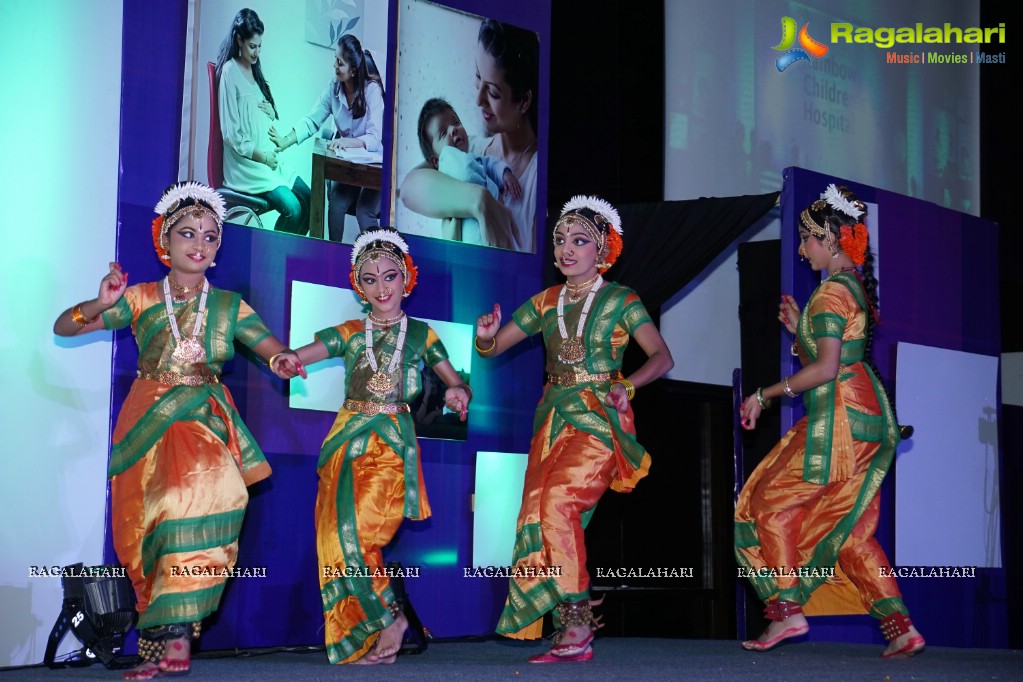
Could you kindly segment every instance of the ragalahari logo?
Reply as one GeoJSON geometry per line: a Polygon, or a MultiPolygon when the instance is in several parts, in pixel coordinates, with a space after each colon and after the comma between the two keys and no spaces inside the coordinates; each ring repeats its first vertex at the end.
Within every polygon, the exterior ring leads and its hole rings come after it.
{"type": "Polygon", "coordinates": [[[776,58],[776,66],[779,72],[782,72],[794,63],[800,60],[810,61],[811,56],[818,59],[824,56],[829,50],[828,46],[817,41],[810,36],[808,30],[808,22],[796,34],[797,24],[794,18],[784,16],[781,21],[783,34],[781,42],[771,49],[784,52],[776,58]],[[792,50],[794,43],[798,40],[799,46],[792,50]]]}

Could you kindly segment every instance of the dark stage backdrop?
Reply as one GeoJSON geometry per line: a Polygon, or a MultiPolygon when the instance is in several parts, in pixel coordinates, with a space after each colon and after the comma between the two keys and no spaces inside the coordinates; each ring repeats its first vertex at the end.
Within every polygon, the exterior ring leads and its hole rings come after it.
{"type": "MultiPolygon", "coordinates": [[[[313,518],[317,479],[315,467],[321,442],[335,417],[330,413],[289,409],[286,386],[259,363],[240,354],[226,366],[224,376],[244,420],[264,450],[275,473],[253,488],[242,535],[238,566],[266,568],[267,577],[230,580],[218,613],[207,623],[202,645],[208,649],[322,643],[322,613],[318,589],[313,518]]],[[[533,409],[541,391],[543,358],[539,343],[523,343],[517,350],[490,363],[475,359],[471,378],[475,393],[467,442],[420,439],[422,462],[434,517],[422,522],[405,522],[385,558],[421,568],[420,578],[406,580],[408,593],[424,624],[438,637],[492,633],[506,590],[505,580],[463,578],[463,567],[471,565],[472,500],[476,451],[526,452],[533,409]]],[[[166,274],[153,253],[150,237],[153,204],[176,177],[187,4],[125,0],[117,257],[136,282],[156,280],[166,274]]],[[[213,285],[240,292],[278,336],[292,345],[303,345],[312,339],[287,339],[293,280],[348,288],[350,246],[242,227],[226,226],[217,268],[209,274],[213,285]]],[[[412,316],[474,324],[476,316],[500,301],[507,314],[541,287],[540,256],[413,237],[408,240],[420,271],[420,284],[405,306],[412,316]]],[[[550,7],[542,0],[509,3],[480,0],[453,1],[443,4],[534,30],[540,35],[541,94],[548,89],[550,7]]],[[[129,330],[115,334],[112,422],[135,374],[137,347],[129,330]]],[[[396,0],[390,0],[389,54],[396,54],[396,0]]],[[[540,96],[540,140],[547,137],[548,97],[540,96]]],[[[546,204],[544,161],[540,166],[538,207],[546,204]]],[[[388,215],[388,174],[385,168],[382,215],[388,215]]],[[[108,524],[105,559],[114,562],[108,524]]]]}

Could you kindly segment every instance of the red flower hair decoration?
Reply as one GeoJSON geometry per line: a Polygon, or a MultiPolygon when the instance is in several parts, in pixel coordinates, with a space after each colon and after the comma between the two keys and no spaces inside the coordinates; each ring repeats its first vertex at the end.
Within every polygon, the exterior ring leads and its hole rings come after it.
{"type": "Polygon", "coordinates": [[[866,226],[862,223],[858,223],[852,226],[845,225],[840,228],[840,234],[839,243],[844,252],[848,255],[854,264],[859,267],[864,264],[869,243],[869,234],[866,226]]]}

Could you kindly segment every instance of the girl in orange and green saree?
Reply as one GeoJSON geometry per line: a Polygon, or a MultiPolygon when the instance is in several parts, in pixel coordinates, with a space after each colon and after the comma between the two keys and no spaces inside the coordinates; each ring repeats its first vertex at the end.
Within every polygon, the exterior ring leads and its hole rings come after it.
{"type": "Polygon", "coordinates": [[[765,605],[769,625],[760,638],[742,643],[747,650],[764,651],[809,631],[804,614],[867,612],[879,619],[884,636],[890,640],[883,657],[910,656],[924,649],[925,641],[913,626],[884,552],[874,537],[879,515],[878,491],[900,439],[891,406],[870,355],[877,310],[877,288],[865,219],[867,207],[846,188],[832,185],[800,215],[800,255],[826,275],[801,313],[791,296],[783,297],[778,318],[796,338],[791,351],[800,358],[803,369],[771,386],[759,389],[742,403],[742,425],[749,430],[775,398],[803,393],[807,413],[759,464],[740,493],[735,513],[736,557],[765,605]]]}
{"type": "Polygon", "coordinates": [[[445,405],[464,420],[472,394],[448,359],[443,343],[426,323],[406,316],[401,305],[416,284],[417,272],[404,239],[392,228],[378,228],[361,233],[353,245],[351,280],[354,289],[372,308],[365,319],[354,319],[320,331],[312,343],[281,355],[274,370],[285,379],[305,374],[305,367],[328,358],[345,358],[345,400],[322,446],[318,463],[319,485],[315,512],[320,589],[325,623],[326,650],[330,663],[393,664],[408,623],[390,583],[382,553],[405,518],[424,519],[430,516],[410,406],[422,389],[420,363],[428,364],[446,385],[445,405]]]}
{"type": "Polygon", "coordinates": [[[71,336],[101,329],[120,329],[130,325],[139,345],[138,374],[116,420],[109,466],[113,545],[133,584],[137,596],[140,666],[124,674],[125,679],[146,679],[190,670],[190,640],[198,635],[202,619],[217,609],[227,576],[237,559],[238,539],[248,497],[246,487],[270,475],[270,466],[240,418],[228,388],[219,381],[223,364],[234,356],[234,340],[242,342],[264,360],[285,349],[239,294],[211,287],[205,276],[221,244],[224,202],[217,192],[199,183],[189,182],[170,187],[157,204],[152,236],[159,258],[171,268],[164,280],[128,286],[128,275],[114,262],[101,282],[98,297],[65,310],[53,324],[56,335],[71,336]]]}
{"type": "Polygon", "coordinates": [[[566,204],[553,233],[556,265],[568,281],[534,295],[513,314],[514,323],[501,328],[500,306],[477,319],[476,349],[482,357],[495,357],[529,336],[543,332],[546,349],[547,384],[535,416],[512,563],[529,577],[511,578],[509,596],[497,627],[499,633],[515,639],[539,639],[544,615],[554,609],[557,632],[552,649],[529,660],[537,663],[591,660],[594,623],[592,615],[583,531],[600,497],[610,487],[619,492],[630,491],[647,473],[651,458],[636,439],[630,402],[636,389],[651,382],[673,367],[671,354],[636,293],[601,276],[616,260],[622,249],[620,217],[611,205],[596,197],[576,196],[566,204]],[[626,379],[621,372],[623,353],[631,335],[649,357],[644,364],[626,379]]]}

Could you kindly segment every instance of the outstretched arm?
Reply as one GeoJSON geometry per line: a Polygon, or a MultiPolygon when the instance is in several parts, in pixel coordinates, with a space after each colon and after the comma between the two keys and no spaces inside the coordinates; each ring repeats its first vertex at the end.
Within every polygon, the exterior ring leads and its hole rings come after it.
{"type": "Polygon", "coordinates": [[[283,379],[288,379],[298,376],[307,378],[306,366],[314,364],[327,358],[330,354],[327,347],[321,340],[316,340],[296,350],[284,348],[270,359],[270,368],[278,376],[283,379]]]}
{"type": "Polygon", "coordinates": [[[55,335],[67,337],[74,336],[105,328],[101,315],[105,311],[114,306],[123,295],[127,287],[128,273],[121,270],[119,264],[113,262],[109,263],[109,272],[101,279],[98,296],[66,310],[59,315],[54,324],[53,329],[55,335]]]}

